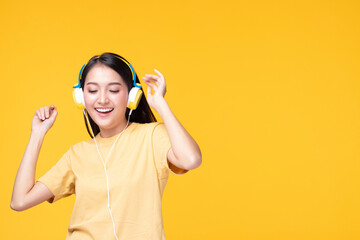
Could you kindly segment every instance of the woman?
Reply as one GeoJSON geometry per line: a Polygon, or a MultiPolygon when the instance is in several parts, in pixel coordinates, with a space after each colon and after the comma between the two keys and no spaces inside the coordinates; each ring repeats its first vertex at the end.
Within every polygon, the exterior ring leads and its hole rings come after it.
{"type": "Polygon", "coordinates": [[[130,89],[142,90],[137,77],[130,63],[122,57],[113,53],[104,53],[91,58],[80,72],[78,88],[81,87],[82,101],[77,101],[84,109],[85,124],[92,139],[80,142],[72,146],[52,168],[34,183],[37,158],[46,133],[52,127],[57,115],[57,110],[54,105],[43,107],[36,111],[32,123],[31,136],[16,176],[11,203],[11,208],[17,211],[23,211],[46,200],[51,203],[75,193],[76,197],[66,239],[165,239],[162,217],[161,200],[169,173],[180,175],[198,167],[202,161],[200,149],[195,141],[175,117],[164,98],[166,87],[164,76],[156,70],[157,75],[147,74],[141,79],[148,85],[147,100],[144,95],[138,94],[139,100],[137,108],[129,104],[132,95],[130,89]],[[163,122],[157,122],[150,108],[151,107],[160,114],[163,122]]]}

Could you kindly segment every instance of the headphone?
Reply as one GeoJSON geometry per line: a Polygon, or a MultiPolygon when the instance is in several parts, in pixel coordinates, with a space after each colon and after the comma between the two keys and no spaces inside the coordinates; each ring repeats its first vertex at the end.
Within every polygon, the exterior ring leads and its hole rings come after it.
{"type": "MultiPolygon", "coordinates": [[[[115,56],[118,58],[128,65],[132,73],[133,79],[133,86],[130,91],[128,97],[127,108],[134,110],[136,109],[143,93],[142,89],[141,91],[142,86],[137,84],[136,81],[136,77],[135,72],[133,68],[129,62],[123,58],[118,56],[115,56]]],[[[74,90],[73,91],[73,98],[76,105],[80,110],[86,109],[84,98],[83,90],[81,87],[81,80],[84,67],[88,64],[84,64],[81,69],[79,74],[78,83],[73,86],[74,90]]],[[[101,57],[101,55],[94,58],[96,59],[101,57]]]]}

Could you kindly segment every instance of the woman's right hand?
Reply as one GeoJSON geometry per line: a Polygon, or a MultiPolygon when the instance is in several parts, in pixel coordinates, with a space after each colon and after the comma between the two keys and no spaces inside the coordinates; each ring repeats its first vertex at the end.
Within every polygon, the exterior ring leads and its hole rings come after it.
{"type": "Polygon", "coordinates": [[[49,105],[51,106],[40,107],[40,109],[35,112],[32,122],[32,126],[31,129],[32,133],[39,133],[45,135],[50,128],[52,127],[57,115],[57,111],[55,106],[53,105],[49,105]]]}

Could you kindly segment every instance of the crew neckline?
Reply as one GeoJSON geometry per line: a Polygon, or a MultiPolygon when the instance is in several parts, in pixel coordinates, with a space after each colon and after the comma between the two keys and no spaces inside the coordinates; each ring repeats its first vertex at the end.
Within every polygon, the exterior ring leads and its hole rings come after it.
{"type": "MultiPolygon", "coordinates": [[[[107,143],[111,142],[113,143],[119,135],[121,132],[117,134],[116,134],[113,136],[105,138],[106,137],[101,137],[100,132],[95,136],[97,142],[100,143],[107,143]]],[[[127,134],[125,133],[129,132],[129,130],[133,128],[140,123],[132,122],[131,121],[131,125],[130,123],[127,128],[123,131],[122,135],[127,134]]],[[[118,137],[121,138],[121,137],[122,136],[118,137]]]]}

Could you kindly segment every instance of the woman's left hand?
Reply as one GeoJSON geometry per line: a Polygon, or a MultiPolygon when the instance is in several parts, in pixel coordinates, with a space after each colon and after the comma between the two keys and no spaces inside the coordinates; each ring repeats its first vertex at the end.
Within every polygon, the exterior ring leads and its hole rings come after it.
{"type": "Polygon", "coordinates": [[[150,106],[158,112],[161,106],[165,101],[164,96],[166,92],[166,85],[164,76],[157,70],[155,68],[154,70],[159,76],[151,74],[147,74],[142,78],[144,82],[148,85],[147,92],[147,101],[150,106]],[[154,94],[152,94],[152,91],[154,91],[154,94]]]}

